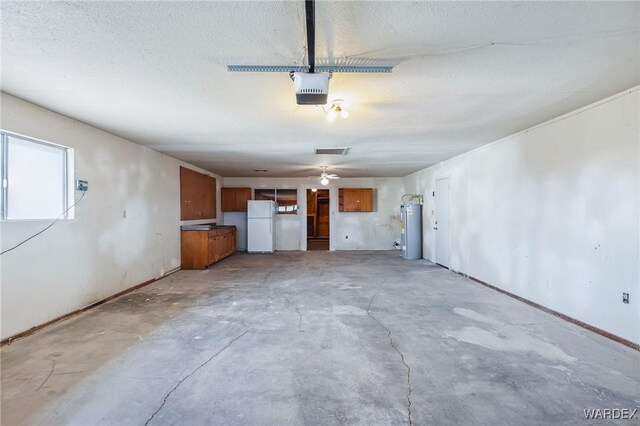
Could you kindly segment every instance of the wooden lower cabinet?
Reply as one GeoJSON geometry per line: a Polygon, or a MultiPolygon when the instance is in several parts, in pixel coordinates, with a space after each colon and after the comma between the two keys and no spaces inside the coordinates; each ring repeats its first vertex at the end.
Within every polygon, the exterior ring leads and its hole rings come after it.
{"type": "Polygon", "coordinates": [[[223,226],[210,230],[181,230],[181,265],[182,269],[205,269],[209,266],[231,255],[236,252],[236,226],[223,226]]]}

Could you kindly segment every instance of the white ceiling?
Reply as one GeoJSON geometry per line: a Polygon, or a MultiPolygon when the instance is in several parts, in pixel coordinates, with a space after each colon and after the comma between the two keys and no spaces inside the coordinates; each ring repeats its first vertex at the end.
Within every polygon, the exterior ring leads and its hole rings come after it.
{"type": "Polygon", "coordinates": [[[329,165],[342,176],[402,176],[639,84],[640,80],[640,2],[320,2],[316,4],[317,59],[342,60],[353,57],[392,60],[398,64],[392,74],[335,74],[330,85],[330,98],[344,97],[349,101],[351,117],[328,124],[318,106],[296,106],[292,83],[286,73],[253,74],[227,73],[226,64],[284,65],[301,62],[305,41],[304,2],[2,2],[2,90],[225,176],[255,176],[254,168],[266,168],[271,176],[304,176],[314,172],[310,167],[329,165]],[[313,147],[350,147],[347,157],[314,157],[313,147]]]}

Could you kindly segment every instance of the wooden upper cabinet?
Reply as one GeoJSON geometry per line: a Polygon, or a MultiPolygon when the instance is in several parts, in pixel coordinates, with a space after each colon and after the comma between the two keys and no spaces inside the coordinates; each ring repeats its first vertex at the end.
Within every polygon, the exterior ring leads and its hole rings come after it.
{"type": "Polygon", "coordinates": [[[180,190],[181,208],[180,219],[185,220],[208,219],[216,219],[216,179],[210,176],[196,172],[188,168],[180,167],[180,190]]]}
{"type": "Polygon", "coordinates": [[[364,189],[360,189],[359,197],[360,205],[360,211],[367,212],[373,212],[373,188],[366,188],[364,189]]]}
{"type": "Polygon", "coordinates": [[[339,188],[339,212],[373,212],[373,188],[339,188]]]}
{"type": "Polygon", "coordinates": [[[247,202],[252,199],[252,188],[222,188],[221,199],[222,211],[231,212],[247,212],[247,202]]]}

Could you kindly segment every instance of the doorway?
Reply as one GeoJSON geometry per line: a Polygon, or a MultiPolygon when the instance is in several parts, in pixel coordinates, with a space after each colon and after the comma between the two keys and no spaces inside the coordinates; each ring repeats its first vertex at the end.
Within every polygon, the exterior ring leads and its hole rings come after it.
{"type": "Polygon", "coordinates": [[[329,193],[329,189],[307,189],[307,250],[321,250],[328,251],[330,238],[330,220],[329,193]]]}
{"type": "Polygon", "coordinates": [[[449,177],[436,180],[435,191],[435,226],[434,226],[436,238],[436,254],[435,252],[436,263],[447,268],[450,267],[450,204],[450,186],[449,177]]]}

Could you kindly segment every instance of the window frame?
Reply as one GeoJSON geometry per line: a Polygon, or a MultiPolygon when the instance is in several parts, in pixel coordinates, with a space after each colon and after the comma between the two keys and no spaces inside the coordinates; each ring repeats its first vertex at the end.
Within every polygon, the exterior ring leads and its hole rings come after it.
{"type": "MultiPolygon", "coordinates": [[[[276,214],[281,215],[279,214],[286,215],[297,215],[300,209],[298,189],[296,188],[256,188],[253,192],[266,191],[273,191],[274,195],[274,200],[278,205],[278,209],[276,214]],[[295,191],[296,197],[296,204],[289,206],[284,205],[280,206],[278,202],[278,191],[295,191]],[[296,210],[286,211],[286,207],[292,207],[295,206],[296,210]],[[280,210],[281,207],[285,208],[285,212],[280,210]]],[[[256,195],[254,198],[258,199],[256,195]]],[[[262,200],[263,198],[259,198],[262,200]]]]}
{"type": "Polygon", "coordinates": [[[21,221],[47,221],[56,219],[63,220],[72,220],[75,216],[75,209],[72,204],[74,192],[74,169],[72,166],[74,163],[74,152],[73,148],[9,131],[0,128],[0,147],[2,160],[0,163],[0,221],[4,222],[21,221]],[[61,150],[63,154],[62,159],[62,203],[63,209],[58,217],[44,218],[25,218],[17,219],[8,217],[9,210],[8,195],[10,189],[8,179],[9,166],[8,162],[9,152],[9,138],[13,138],[20,139],[27,142],[41,145],[61,150]]]}
{"type": "Polygon", "coordinates": [[[298,192],[297,188],[283,188],[281,189],[275,189],[275,195],[276,203],[278,203],[278,210],[277,214],[292,215],[298,215],[299,208],[298,197],[298,192]],[[278,191],[282,191],[295,192],[296,197],[295,204],[291,205],[281,205],[278,201],[278,191]],[[288,212],[287,210],[288,207],[296,207],[288,212]],[[283,211],[279,210],[284,207],[283,211]]]}

